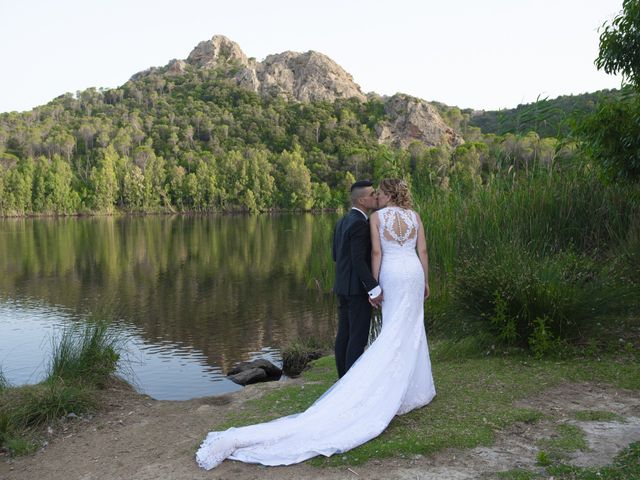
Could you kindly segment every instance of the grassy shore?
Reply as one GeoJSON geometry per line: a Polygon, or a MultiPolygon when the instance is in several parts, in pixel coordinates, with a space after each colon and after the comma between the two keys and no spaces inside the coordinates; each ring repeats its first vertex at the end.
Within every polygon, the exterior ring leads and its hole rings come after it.
{"type": "Polygon", "coordinates": [[[19,455],[34,452],[39,446],[46,427],[70,414],[80,415],[95,410],[99,404],[98,390],[105,387],[116,369],[122,344],[109,331],[105,322],[97,322],[66,329],[53,347],[46,378],[38,384],[15,387],[10,386],[4,376],[0,374],[0,447],[13,455],[19,455]]]}
{"type": "MultiPolygon", "coordinates": [[[[357,465],[370,460],[388,457],[406,457],[417,454],[429,455],[450,447],[469,448],[492,444],[498,432],[517,422],[533,423],[553,417],[555,413],[517,407],[514,403],[565,382],[593,382],[607,384],[617,388],[640,390],[640,365],[637,354],[632,352],[611,353],[603,356],[579,357],[561,360],[539,359],[526,355],[455,357],[445,341],[432,348],[433,370],[438,394],[434,401],[427,407],[395,418],[385,432],[377,438],[345,454],[311,460],[312,464],[322,466],[357,465]]],[[[303,374],[304,384],[285,386],[247,403],[241,411],[234,415],[222,426],[218,425],[216,430],[264,421],[305,410],[336,380],[334,357],[327,356],[313,362],[312,368],[303,374]]],[[[582,412],[580,415],[607,418],[616,415],[611,412],[582,412]]],[[[552,452],[557,451],[561,446],[553,444],[546,449],[552,452]]]]}
{"type": "Polygon", "coordinates": [[[611,464],[603,467],[588,468],[572,466],[543,460],[541,463],[546,466],[544,474],[519,469],[506,472],[502,472],[497,475],[500,478],[506,480],[539,480],[552,478],[556,480],[637,480],[640,476],[640,442],[634,442],[619,453],[611,464]]]}

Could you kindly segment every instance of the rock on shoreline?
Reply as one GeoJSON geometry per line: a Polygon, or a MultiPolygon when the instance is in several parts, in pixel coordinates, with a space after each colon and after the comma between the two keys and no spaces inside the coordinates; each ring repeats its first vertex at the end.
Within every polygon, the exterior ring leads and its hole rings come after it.
{"type": "Polygon", "coordinates": [[[262,359],[258,359],[250,362],[242,362],[227,372],[227,377],[232,381],[240,385],[246,385],[261,382],[280,380],[282,374],[282,370],[268,360],[262,359]]]}

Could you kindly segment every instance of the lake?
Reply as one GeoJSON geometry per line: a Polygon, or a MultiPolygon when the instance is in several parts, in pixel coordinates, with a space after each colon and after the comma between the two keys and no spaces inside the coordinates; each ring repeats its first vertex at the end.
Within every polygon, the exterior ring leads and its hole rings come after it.
{"type": "Polygon", "coordinates": [[[322,339],[334,337],[337,317],[333,295],[325,292],[331,284],[330,241],[337,215],[283,214],[252,216],[154,216],[0,219],[0,369],[12,385],[36,383],[44,378],[52,344],[64,329],[94,317],[107,319],[126,346],[120,373],[140,391],[158,399],[184,399],[231,392],[241,388],[225,378],[225,372],[238,362],[264,357],[280,364],[280,348],[292,340],[310,336],[322,339]]]}

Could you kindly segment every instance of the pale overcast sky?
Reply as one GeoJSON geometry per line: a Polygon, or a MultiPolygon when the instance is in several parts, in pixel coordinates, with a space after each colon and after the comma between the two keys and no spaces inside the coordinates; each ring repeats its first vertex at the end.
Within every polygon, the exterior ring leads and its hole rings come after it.
{"type": "Polygon", "coordinates": [[[622,0],[328,0],[311,2],[300,0],[173,0],[0,0],[0,61],[0,112],[30,109],[64,93],[92,87],[119,87],[133,74],[148,67],[165,65],[171,58],[186,58],[196,44],[220,33],[237,42],[247,55],[261,60],[271,52],[316,50],[330,56],[352,75],[363,91],[390,95],[400,92],[453,105],[482,109],[509,108],[541,98],[620,87],[620,79],[598,72],[593,63],[598,51],[598,28],[622,9],[622,0]]]}

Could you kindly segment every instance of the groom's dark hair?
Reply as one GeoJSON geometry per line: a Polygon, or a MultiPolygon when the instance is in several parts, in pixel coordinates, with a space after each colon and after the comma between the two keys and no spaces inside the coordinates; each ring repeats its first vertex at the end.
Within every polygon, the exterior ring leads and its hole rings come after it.
{"type": "Polygon", "coordinates": [[[350,196],[351,204],[354,205],[358,199],[362,196],[364,192],[364,188],[373,186],[373,182],[369,180],[359,180],[352,184],[350,191],[350,196]]]}
{"type": "Polygon", "coordinates": [[[352,193],[356,188],[366,187],[370,187],[373,186],[373,182],[369,180],[359,180],[352,184],[351,188],[350,189],[352,193]]]}

